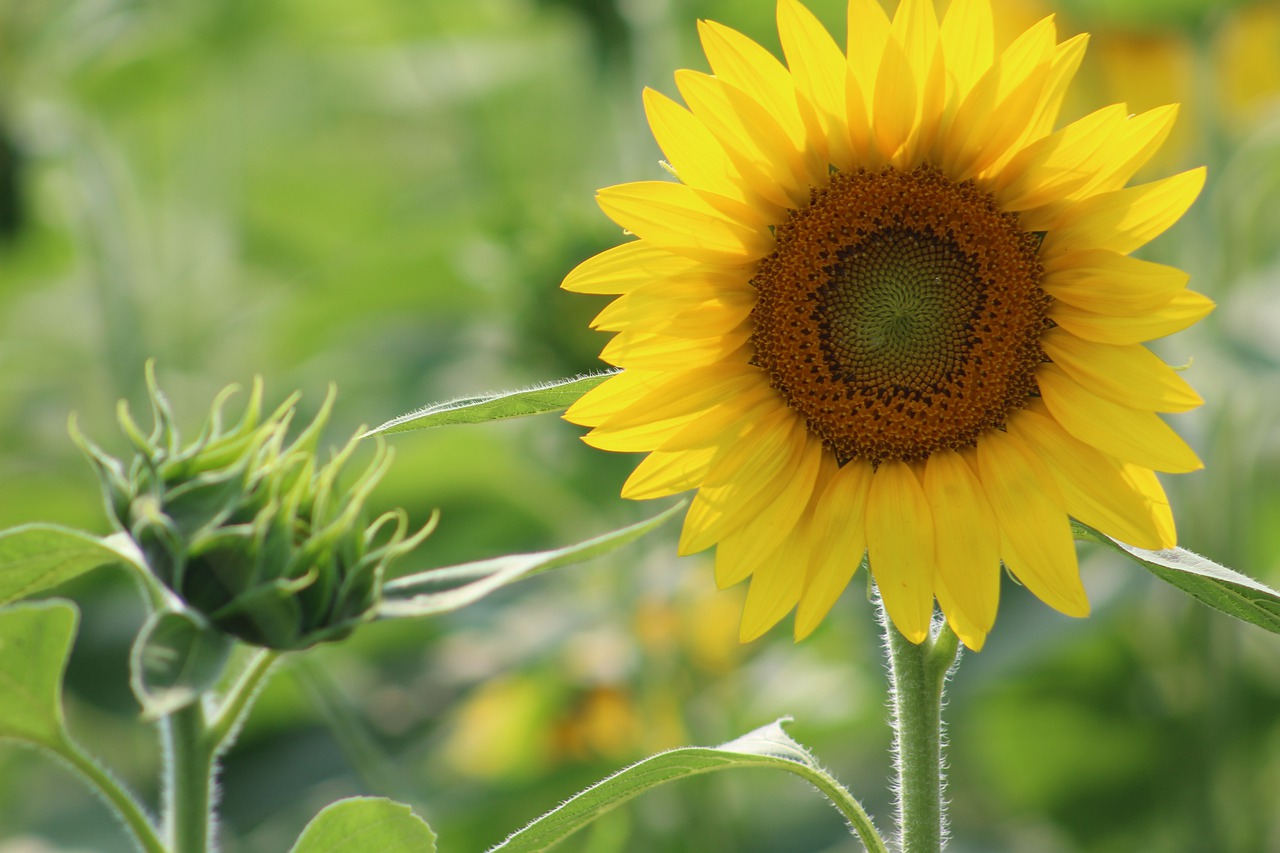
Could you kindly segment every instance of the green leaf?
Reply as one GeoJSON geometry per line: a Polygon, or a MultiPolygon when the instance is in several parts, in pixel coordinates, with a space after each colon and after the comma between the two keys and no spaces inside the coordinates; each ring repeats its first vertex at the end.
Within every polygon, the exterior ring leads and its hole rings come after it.
{"type": "Polygon", "coordinates": [[[533,853],[546,850],[608,811],[650,789],[667,782],[720,770],[743,768],[774,768],[798,775],[819,789],[856,829],[869,850],[884,853],[885,846],[860,804],[833,777],[820,767],[811,754],[782,730],[784,718],[717,747],[695,747],[675,749],[649,757],[584,790],[490,849],[489,853],[533,853]]]}
{"type": "Polygon", "coordinates": [[[537,573],[590,559],[614,550],[639,538],[664,523],[684,507],[683,501],[654,517],[580,543],[549,551],[504,556],[471,563],[433,569],[399,578],[385,584],[377,612],[378,618],[412,618],[449,612],[470,605],[500,588],[537,573]]]}
{"type": "Polygon", "coordinates": [[[145,562],[130,538],[122,532],[102,539],[82,531],[48,524],[29,524],[0,532],[0,606],[52,587],[102,565],[123,563],[144,572],[145,562]]]}
{"type": "Polygon", "coordinates": [[[382,853],[434,853],[436,837],[428,824],[414,814],[409,806],[384,798],[354,797],[335,802],[323,809],[306,827],[290,853],[365,853],[370,850],[382,853]]]}
{"type": "Polygon", "coordinates": [[[599,385],[618,371],[607,372],[546,383],[523,390],[495,393],[456,399],[426,407],[393,419],[365,433],[363,437],[457,424],[471,424],[565,410],[587,392],[599,385]]]}
{"type": "Polygon", "coordinates": [[[215,684],[221,675],[233,645],[232,639],[214,628],[200,616],[188,611],[165,611],[152,614],[135,640],[130,658],[130,680],[133,691],[143,709],[144,719],[158,719],[189,705],[215,684]]]}
{"type": "Polygon", "coordinates": [[[78,610],[68,601],[54,599],[0,608],[0,738],[17,738],[60,751],[67,743],[61,700],[62,681],[78,619],[78,610]]]}
{"type": "Polygon", "coordinates": [[[1137,548],[1115,540],[1072,519],[1073,531],[1077,538],[1095,541],[1108,546],[1141,565],[1157,577],[1174,586],[1212,608],[1275,633],[1280,633],[1280,593],[1262,583],[1182,548],[1153,551],[1137,548]]]}

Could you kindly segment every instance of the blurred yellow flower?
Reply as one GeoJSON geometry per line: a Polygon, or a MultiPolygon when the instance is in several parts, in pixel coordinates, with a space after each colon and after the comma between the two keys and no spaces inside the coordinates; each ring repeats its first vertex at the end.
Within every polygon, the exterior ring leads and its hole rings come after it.
{"type": "Polygon", "coordinates": [[[696,488],[679,545],[684,555],[716,545],[716,578],[723,587],[751,578],[739,636],[750,641],[795,609],[797,639],[814,631],[852,578],[865,552],[892,622],[915,643],[926,638],[936,599],[954,630],[974,650],[981,647],[997,613],[1001,561],[1042,600],[1070,616],[1088,613],[1067,515],[1140,547],[1174,545],[1173,515],[1152,470],[1183,472],[1201,467],[1197,456],[1155,413],[1187,410],[1202,402],[1178,375],[1140,344],[1197,322],[1213,307],[1178,270],[1128,257],[1179,218],[1202,189],[1203,169],[1125,188],[1170,132],[1177,109],[1165,106],[1133,117],[1122,104],[1099,110],[1054,132],[1059,107],[1084,53],[1085,35],[1058,42],[1053,17],[1044,18],[997,52],[989,0],[956,0],[940,21],[929,0],[903,0],[891,21],[875,0],[850,0],[847,55],[800,2],[780,0],[777,23],[788,67],[735,30],[705,21],[698,26],[714,76],[683,69],[675,78],[687,108],[650,89],[643,94],[649,123],[679,182],[633,182],[599,191],[602,210],[638,238],[585,261],[564,280],[566,290],[619,296],[592,323],[614,334],[601,358],[625,369],[574,404],[566,418],[593,428],[584,440],[600,449],[649,453],[626,483],[624,497],[649,499],[696,488]]]}

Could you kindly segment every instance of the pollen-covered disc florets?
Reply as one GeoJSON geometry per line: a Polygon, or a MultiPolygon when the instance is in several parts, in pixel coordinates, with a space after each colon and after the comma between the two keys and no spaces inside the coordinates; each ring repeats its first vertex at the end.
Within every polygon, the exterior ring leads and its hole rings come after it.
{"type": "Polygon", "coordinates": [[[1048,297],[1040,287],[1039,238],[1020,229],[1017,215],[999,211],[992,196],[971,183],[953,184],[936,168],[923,166],[907,173],[891,168],[835,174],[827,187],[814,191],[810,206],[792,212],[776,231],[777,247],[751,280],[760,293],[753,311],[756,362],[769,373],[771,382],[842,461],[922,460],[937,450],[971,448],[985,431],[1004,427],[1007,414],[1037,392],[1033,371],[1045,358],[1039,340],[1047,325],[1048,297]]]}

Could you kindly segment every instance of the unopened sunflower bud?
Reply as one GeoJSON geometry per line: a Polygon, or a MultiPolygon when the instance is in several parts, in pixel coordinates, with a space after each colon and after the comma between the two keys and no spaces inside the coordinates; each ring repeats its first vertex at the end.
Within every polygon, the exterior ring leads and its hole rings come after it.
{"type": "Polygon", "coordinates": [[[220,630],[253,644],[279,649],[297,649],[343,637],[372,616],[382,592],[383,577],[389,562],[417,545],[430,533],[431,524],[410,537],[405,512],[396,509],[366,524],[364,503],[390,464],[390,452],[379,442],[373,460],[355,482],[338,488],[339,473],[355,451],[355,437],[325,465],[316,460],[315,445],[332,409],[332,390],[317,417],[291,442],[286,441],[297,397],[296,393],[264,420],[261,416],[262,382],[256,379],[245,411],[237,425],[224,429],[222,410],[233,389],[227,389],[216,398],[207,423],[195,441],[182,447],[167,403],[149,365],[147,378],[154,424],[151,435],[144,435],[123,403],[118,410],[120,425],[136,453],[127,467],[85,439],[71,423],[72,436],[97,470],[112,523],[135,540],[155,577],[220,630]]]}

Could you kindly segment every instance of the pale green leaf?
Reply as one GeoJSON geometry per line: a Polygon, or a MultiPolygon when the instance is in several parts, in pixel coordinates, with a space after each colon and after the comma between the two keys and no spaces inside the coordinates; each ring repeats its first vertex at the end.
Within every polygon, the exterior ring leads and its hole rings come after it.
{"type": "Polygon", "coordinates": [[[214,628],[201,617],[186,611],[165,611],[152,614],[135,640],[130,657],[130,682],[135,696],[142,706],[144,719],[157,719],[189,705],[215,684],[221,675],[233,645],[232,639],[214,628]]]}
{"type": "Polygon", "coordinates": [[[0,609],[0,738],[17,738],[58,750],[67,743],[61,701],[62,682],[78,619],[78,611],[71,602],[52,599],[19,604],[0,609]]]}
{"type": "Polygon", "coordinates": [[[684,507],[683,501],[654,517],[576,544],[549,551],[504,556],[466,564],[427,570],[388,582],[383,588],[383,598],[377,609],[378,618],[412,618],[449,612],[471,604],[507,585],[543,571],[588,560],[614,550],[635,540],[661,525],[684,507]]]}
{"type": "Polygon", "coordinates": [[[854,827],[869,850],[882,853],[887,849],[858,801],[818,764],[811,754],[782,730],[783,719],[717,747],[695,747],[674,749],[645,759],[584,790],[490,849],[489,853],[532,853],[548,849],[608,811],[661,784],[719,770],[747,768],[770,768],[782,770],[799,776],[818,788],[854,827]]]}
{"type": "Polygon", "coordinates": [[[1142,566],[1154,575],[1207,605],[1231,616],[1275,633],[1280,633],[1280,593],[1251,578],[1182,548],[1153,551],[1141,549],[1120,542],[1074,520],[1072,524],[1077,538],[1095,541],[1108,546],[1142,566]]]}
{"type": "Polygon", "coordinates": [[[122,563],[145,572],[143,558],[128,535],[120,534],[100,538],[79,530],[46,524],[29,524],[0,532],[0,606],[48,589],[102,565],[122,563]]]}
{"type": "Polygon", "coordinates": [[[478,423],[552,412],[564,411],[584,394],[614,375],[615,371],[550,382],[518,391],[500,392],[456,399],[428,406],[393,419],[365,433],[365,437],[449,425],[478,423]]]}
{"type": "Polygon", "coordinates": [[[414,814],[409,806],[385,798],[353,797],[332,803],[317,814],[306,827],[290,853],[407,853],[435,853],[435,834],[425,822],[414,814]]]}

